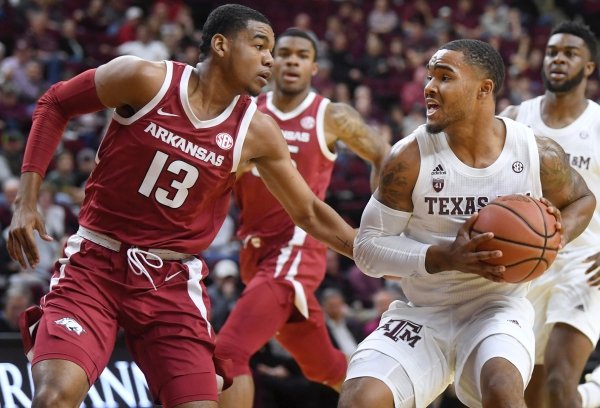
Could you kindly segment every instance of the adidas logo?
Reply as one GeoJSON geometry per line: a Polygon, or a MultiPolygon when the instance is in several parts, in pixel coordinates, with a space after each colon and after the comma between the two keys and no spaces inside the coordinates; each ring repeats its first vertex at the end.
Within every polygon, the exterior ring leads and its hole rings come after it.
{"type": "Polygon", "coordinates": [[[518,326],[519,327],[521,327],[518,321],[516,320],[508,320],[508,322],[512,323],[518,326]]]}
{"type": "Polygon", "coordinates": [[[445,175],[446,173],[446,172],[442,166],[441,164],[438,164],[433,170],[431,173],[431,175],[445,175]]]}
{"type": "Polygon", "coordinates": [[[576,306],[576,309],[580,311],[585,311],[584,305],[582,304],[580,304],[576,306]]]}

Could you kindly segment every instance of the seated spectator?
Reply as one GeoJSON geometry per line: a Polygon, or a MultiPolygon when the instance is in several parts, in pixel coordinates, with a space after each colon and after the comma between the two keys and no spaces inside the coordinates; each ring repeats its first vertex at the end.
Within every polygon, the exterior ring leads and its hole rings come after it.
{"type": "Polygon", "coordinates": [[[215,332],[218,333],[229,315],[241,293],[240,287],[239,268],[235,261],[228,259],[222,259],[215,264],[212,271],[213,283],[207,289],[211,302],[211,314],[210,321],[214,328],[215,332]]]}
{"type": "Polygon", "coordinates": [[[373,300],[373,305],[375,316],[369,321],[364,325],[364,336],[366,337],[375,330],[376,330],[379,325],[380,320],[383,313],[388,310],[391,303],[396,300],[401,298],[401,294],[395,289],[386,287],[381,289],[374,294],[372,298],[373,300]]]}
{"type": "Polygon", "coordinates": [[[117,51],[117,55],[131,55],[153,61],[161,61],[169,58],[170,54],[164,43],[152,37],[149,27],[145,24],[140,24],[136,30],[136,39],[133,41],[128,41],[118,46],[117,51]]]}
{"type": "Polygon", "coordinates": [[[25,139],[23,135],[19,130],[13,129],[9,129],[4,132],[1,137],[0,164],[0,183],[1,183],[10,178],[19,176],[21,172],[21,167],[23,158],[25,139]]]}
{"type": "Polygon", "coordinates": [[[0,313],[0,332],[18,332],[19,330],[18,322],[20,313],[24,311],[29,307],[33,305],[33,295],[31,289],[26,285],[17,284],[9,287],[4,298],[4,306],[0,313]]]}
{"type": "Polygon", "coordinates": [[[362,325],[351,317],[349,315],[350,308],[346,302],[341,292],[335,289],[327,289],[321,293],[321,303],[325,316],[325,320],[334,346],[340,350],[348,357],[356,350],[358,343],[364,339],[363,330],[362,325]]]}

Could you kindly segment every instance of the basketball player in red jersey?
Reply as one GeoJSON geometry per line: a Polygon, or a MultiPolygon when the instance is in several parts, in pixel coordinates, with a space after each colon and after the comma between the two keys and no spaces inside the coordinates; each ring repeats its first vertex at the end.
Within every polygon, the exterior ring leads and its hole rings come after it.
{"type": "MultiPolygon", "coordinates": [[[[338,391],[344,377],[347,364],[344,354],[333,346],[328,334],[322,311],[314,293],[324,276],[326,268],[326,247],[297,227],[277,201],[270,195],[257,171],[253,169],[240,176],[234,189],[240,210],[240,227],[238,233],[244,244],[240,256],[242,278],[247,287],[217,337],[216,356],[234,361],[231,374],[234,378],[233,385],[219,396],[220,406],[226,408],[251,408],[254,394],[254,386],[249,365],[249,358],[274,336],[295,358],[307,378],[331,386],[338,391]]],[[[278,37],[274,51],[273,90],[259,96],[257,102],[259,110],[272,116],[281,128],[296,167],[318,197],[323,198],[330,180],[336,156],[333,150],[336,141],[341,140],[362,158],[372,163],[373,172],[376,181],[381,163],[390,146],[378,135],[372,132],[353,108],[345,104],[333,103],[311,90],[311,77],[316,74],[316,43],[309,34],[292,27],[278,37]]]]}
{"type": "Polygon", "coordinates": [[[27,343],[34,323],[37,333],[31,354],[35,387],[33,407],[78,407],[108,361],[119,326],[124,327],[129,350],[145,375],[154,398],[166,407],[217,407],[217,384],[213,355],[215,334],[208,321],[210,305],[203,281],[208,272],[205,263],[194,256],[204,250],[213,239],[226,215],[230,194],[238,166],[250,161],[258,168],[271,192],[302,228],[349,257],[355,231],[313,194],[293,165],[286,145],[274,120],[258,111],[248,94],[255,95],[267,84],[273,59],[274,34],[267,19],[257,11],[238,5],[223,5],[212,12],[204,25],[202,49],[205,60],[195,68],[172,62],[151,62],[124,56],[52,87],[39,101],[24,158],[23,173],[8,242],[9,254],[23,266],[36,264],[40,258],[34,242],[34,230],[49,241],[36,205],[40,183],[70,117],[111,107],[116,110],[98,153],[98,164],[87,184],[78,233],[70,238],[52,279],[50,292],[43,298],[41,310],[31,310],[23,316],[22,332],[27,343]]]}

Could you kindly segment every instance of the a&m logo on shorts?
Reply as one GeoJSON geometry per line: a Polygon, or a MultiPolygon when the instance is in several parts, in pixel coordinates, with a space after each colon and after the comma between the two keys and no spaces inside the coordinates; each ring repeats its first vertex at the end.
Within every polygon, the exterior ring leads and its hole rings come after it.
{"type": "Polygon", "coordinates": [[[233,146],[233,138],[230,134],[226,133],[220,133],[216,135],[216,142],[218,146],[224,150],[230,150],[233,146]]]}
{"type": "Polygon", "coordinates": [[[80,324],[72,318],[68,317],[67,317],[54,321],[55,324],[63,326],[69,331],[76,333],[78,335],[80,335],[86,332],[80,324]]]}
{"type": "Polygon", "coordinates": [[[384,331],[384,335],[396,342],[400,340],[404,341],[414,349],[416,343],[423,338],[417,334],[422,330],[423,326],[419,324],[407,320],[391,319],[377,329],[384,331]]]}

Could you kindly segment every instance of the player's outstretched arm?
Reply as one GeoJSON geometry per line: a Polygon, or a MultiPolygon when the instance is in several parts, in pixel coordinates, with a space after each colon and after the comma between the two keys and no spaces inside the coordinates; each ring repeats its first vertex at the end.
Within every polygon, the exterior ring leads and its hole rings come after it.
{"type": "Polygon", "coordinates": [[[350,149],[363,159],[371,163],[371,190],[375,191],[379,183],[379,177],[383,162],[390,150],[390,146],[383,136],[376,133],[374,129],[365,123],[363,119],[357,111],[352,107],[343,103],[330,103],[327,107],[324,124],[328,141],[342,140],[350,149]]]}
{"type": "Polygon", "coordinates": [[[67,81],[63,81],[54,85],[40,97],[33,115],[33,120],[24,156],[20,188],[15,203],[15,211],[11,223],[7,245],[10,256],[24,267],[36,265],[39,261],[39,255],[35,242],[33,231],[37,229],[42,239],[51,240],[45,231],[41,215],[37,211],[37,200],[41,182],[70,118],[82,114],[102,110],[106,107],[127,108],[130,112],[146,104],[158,91],[163,81],[166,70],[164,63],[152,63],[133,57],[120,57],[96,69],[89,70],[67,81]]]}
{"type": "Polygon", "coordinates": [[[536,136],[540,159],[540,173],[543,195],[559,212],[551,208],[559,221],[564,244],[568,243],[582,233],[590,222],[596,206],[596,199],[583,178],[569,164],[568,157],[560,145],[551,139],[544,137],[536,136]]]}
{"type": "Polygon", "coordinates": [[[263,181],[270,191],[279,201],[295,223],[308,233],[340,253],[352,258],[352,247],[356,231],[349,225],[329,206],[317,198],[293,165],[290,157],[288,148],[279,128],[272,118],[257,111],[254,117],[244,144],[241,161],[250,160],[256,167],[263,181]]]}

